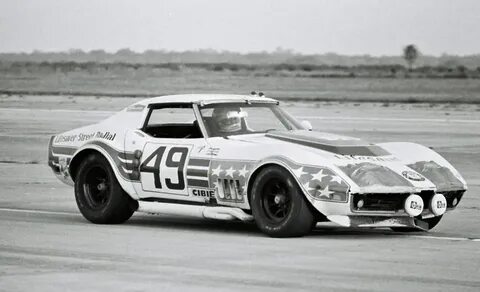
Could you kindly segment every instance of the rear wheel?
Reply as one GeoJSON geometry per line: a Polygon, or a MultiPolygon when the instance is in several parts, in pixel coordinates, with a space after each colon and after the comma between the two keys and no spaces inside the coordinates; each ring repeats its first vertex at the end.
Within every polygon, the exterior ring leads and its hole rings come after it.
{"type": "Polygon", "coordinates": [[[75,185],[75,196],[78,208],[84,217],[91,222],[99,224],[115,224],[122,223],[129,219],[136,209],[136,202],[130,197],[125,192],[119,184],[114,173],[105,157],[99,154],[90,154],[81,163],[76,174],[75,185]]]}
{"type": "Polygon", "coordinates": [[[428,226],[426,229],[427,230],[418,229],[420,228],[402,227],[391,227],[392,230],[396,232],[414,232],[425,231],[433,229],[440,221],[442,217],[443,216],[437,216],[435,217],[434,217],[426,219],[422,219],[420,220],[424,222],[429,225],[428,226]]]}
{"type": "Polygon", "coordinates": [[[302,192],[294,179],[286,169],[276,166],[271,166],[262,170],[256,178],[252,187],[252,192],[251,203],[253,216],[259,229],[268,235],[274,237],[287,237],[302,236],[308,234],[311,230],[315,222],[315,218],[302,192]]]}

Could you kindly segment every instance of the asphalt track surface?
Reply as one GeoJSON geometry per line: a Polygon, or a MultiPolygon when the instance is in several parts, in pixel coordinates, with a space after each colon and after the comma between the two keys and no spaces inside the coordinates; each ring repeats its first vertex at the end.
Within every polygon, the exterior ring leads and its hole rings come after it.
{"type": "Polygon", "coordinates": [[[182,217],[135,214],[126,224],[110,226],[91,224],[82,217],[76,207],[72,189],[58,182],[46,165],[46,145],[51,134],[94,122],[104,118],[131,101],[104,99],[75,99],[68,103],[47,99],[40,102],[28,98],[24,100],[1,99],[0,112],[0,291],[246,291],[407,291],[480,291],[480,245],[480,111],[476,106],[402,105],[320,103],[316,104],[288,104],[289,111],[298,117],[309,118],[315,129],[359,137],[373,142],[396,141],[413,141],[433,147],[453,163],[466,178],[470,187],[457,210],[444,216],[443,221],[429,233],[398,234],[386,229],[346,229],[330,224],[320,225],[308,236],[302,238],[274,239],[265,236],[252,224],[203,220],[182,217]]]}

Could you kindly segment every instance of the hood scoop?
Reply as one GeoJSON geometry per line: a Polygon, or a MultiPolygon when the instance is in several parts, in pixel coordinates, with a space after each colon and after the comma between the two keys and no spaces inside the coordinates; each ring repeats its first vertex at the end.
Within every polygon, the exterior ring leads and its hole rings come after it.
{"type": "Polygon", "coordinates": [[[344,136],[337,135],[326,133],[311,131],[297,130],[299,131],[279,132],[271,132],[266,134],[267,137],[301,145],[330,152],[335,154],[344,155],[367,156],[385,156],[391,154],[379,146],[361,141],[361,140],[344,136]]]}

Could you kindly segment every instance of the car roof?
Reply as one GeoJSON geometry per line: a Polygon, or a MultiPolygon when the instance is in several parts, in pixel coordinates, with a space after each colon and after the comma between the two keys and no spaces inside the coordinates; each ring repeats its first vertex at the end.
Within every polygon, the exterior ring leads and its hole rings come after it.
{"type": "Polygon", "coordinates": [[[151,98],[143,100],[139,103],[146,105],[150,104],[171,103],[196,103],[205,102],[210,103],[230,101],[234,102],[237,101],[275,102],[277,102],[277,100],[263,96],[253,95],[246,95],[224,94],[180,94],[178,95],[168,95],[156,97],[151,98]]]}

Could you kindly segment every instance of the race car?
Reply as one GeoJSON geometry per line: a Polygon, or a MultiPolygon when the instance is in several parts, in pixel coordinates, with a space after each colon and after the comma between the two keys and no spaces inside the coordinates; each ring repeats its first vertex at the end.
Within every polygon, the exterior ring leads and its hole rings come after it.
{"type": "Polygon", "coordinates": [[[141,100],[101,122],[51,136],[48,152],[48,164],[60,180],[73,186],[78,207],[85,218],[94,223],[103,224],[123,223],[136,211],[157,214],[177,214],[212,219],[254,221],[260,230],[272,237],[306,236],[318,222],[330,221],[346,227],[389,227],[396,231],[408,231],[429,230],[438,224],[445,212],[455,209],[467,188],[466,182],[453,166],[433,150],[418,144],[402,142],[373,144],[354,138],[312,130],[309,121],[299,121],[282,109],[277,100],[255,93],[248,95],[209,94],[170,95],[141,100]]]}

